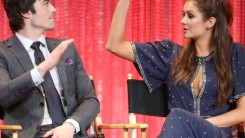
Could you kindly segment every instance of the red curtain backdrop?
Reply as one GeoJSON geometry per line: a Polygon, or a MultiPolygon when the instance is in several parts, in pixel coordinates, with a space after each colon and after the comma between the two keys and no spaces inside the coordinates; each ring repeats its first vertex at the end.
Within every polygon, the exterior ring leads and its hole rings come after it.
{"type": "MultiPolygon", "coordinates": [[[[52,31],[47,32],[46,35],[50,37],[69,38],[74,38],[78,50],[88,74],[93,76],[98,97],[101,103],[101,113],[104,123],[124,123],[128,122],[127,98],[126,81],[128,73],[132,73],[135,78],[141,79],[134,68],[133,64],[118,57],[117,57],[106,51],[105,46],[110,27],[111,20],[118,0],[52,0],[52,2],[56,8],[56,28],[52,31]]],[[[132,0],[129,11],[126,29],[126,38],[131,41],[136,41],[141,42],[148,41],[161,40],[166,38],[174,41],[180,44],[184,44],[183,31],[180,21],[182,17],[182,8],[184,4],[184,0],[132,0]]],[[[234,14],[234,21],[231,30],[235,41],[239,42],[245,45],[245,0],[231,0],[234,14]]],[[[147,130],[147,137],[152,138],[156,137],[161,129],[163,122],[163,118],[142,116],[138,115],[136,121],[141,122],[148,123],[150,127],[147,130]]],[[[12,34],[8,26],[8,21],[1,2],[0,7],[0,40],[3,40],[7,38],[12,34]]],[[[106,137],[111,138],[119,138],[123,135],[121,130],[105,130],[106,137]]]]}

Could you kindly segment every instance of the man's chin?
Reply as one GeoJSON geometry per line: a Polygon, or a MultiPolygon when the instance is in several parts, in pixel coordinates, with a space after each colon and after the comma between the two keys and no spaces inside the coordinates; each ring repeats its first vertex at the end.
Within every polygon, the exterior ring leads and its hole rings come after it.
{"type": "Polygon", "coordinates": [[[47,27],[46,30],[52,30],[56,27],[54,26],[50,27],[47,27]]]}
{"type": "Polygon", "coordinates": [[[55,29],[53,28],[49,28],[51,29],[46,29],[47,31],[55,29]]]}

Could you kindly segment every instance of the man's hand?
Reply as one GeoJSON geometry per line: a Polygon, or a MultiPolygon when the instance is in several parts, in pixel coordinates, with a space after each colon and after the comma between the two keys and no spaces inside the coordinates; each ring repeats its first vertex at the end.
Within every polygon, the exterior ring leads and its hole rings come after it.
{"type": "Polygon", "coordinates": [[[44,76],[46,72],[50,70],[56,66],[60,60],[61,57],[65,52],[69,45],[70,44],[75,40],[73,39],[69,39],[67,40],[66,40],[60,43],[50,54],[48,58],[37,66],[37,68],[38,72],[42,75],[40,76],[44,76]]]}
{"type": "Polygon", "coordinates": [[[71,124],[66,122],[64,123],[63,124],[63,125],[57,127],[45,133],[47,134],[43,135],[44,138],[48,137],[55,138],[73,138],[75,130],[75,127],[71,124]]]}

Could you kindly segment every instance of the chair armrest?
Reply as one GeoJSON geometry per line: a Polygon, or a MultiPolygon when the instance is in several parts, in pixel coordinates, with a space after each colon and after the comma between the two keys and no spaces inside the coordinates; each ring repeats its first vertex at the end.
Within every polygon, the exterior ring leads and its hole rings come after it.
{"type": "Polygon", "coordinates": [[[136,123],[138,124],[99,124],[97,127],[100,129],[129,129],[144,128],[148,128],[149,127],[148,124],[140,124],[136,123]]]}
{"type": "Polygon", "coordinates": [[[0,130],[8,130],[17,131],[22,130],[22,127],[18,125],[0,125],[0,130]]]}
{"type": "Polygon", "coordinates": [[[11,130],[12,132],[12,138],[18,138],[18,131],[23,129],[22,128],[20,125],[0,125],[0,130],[11,130]]]}
{"type": "Polygon", "coordinates": [[[130,129],[141,129],[142,138],[146,138],[146,128],[150,127],[147,125],[149,124],[141,124],[138,123],[134,124],[99,124],[97,125],[97,129],[100,135],[100,131],[101,133],[103,129],[122,129],[123,131],[123,137],[127,137],[126,138],[128,137],[128,133],[130,129]]]}

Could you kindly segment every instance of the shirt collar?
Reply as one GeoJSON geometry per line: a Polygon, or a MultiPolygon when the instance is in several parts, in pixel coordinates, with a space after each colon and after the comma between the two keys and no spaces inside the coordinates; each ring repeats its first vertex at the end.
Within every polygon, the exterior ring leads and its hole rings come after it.
{"type": "MultiPolygon", "coordinates": [[[[16,35],[20,41],[27,51],[28,51],[32,48],[30,48],[34,41],[21,35],[18,33],[16,33],[16,35]]],[[[46,40],[44,35],[41,35],[38,40],[39,41],[42,43],[42,46],[46,46],[47,44],[46,45],[46,40]]]]}

